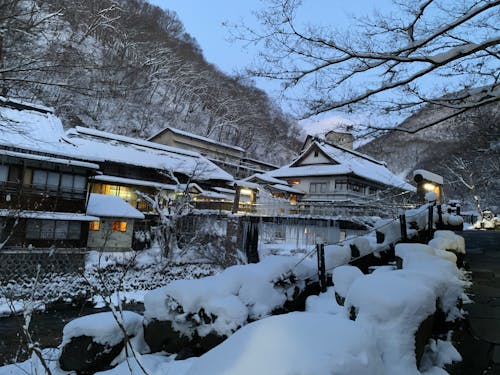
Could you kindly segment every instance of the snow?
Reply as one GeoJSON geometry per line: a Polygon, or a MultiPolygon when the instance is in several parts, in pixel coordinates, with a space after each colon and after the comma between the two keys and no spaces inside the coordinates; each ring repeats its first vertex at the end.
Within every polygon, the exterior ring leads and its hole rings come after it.
{"type": "MultiPolygon", "coordinates": [[[[101,313],[93,314],[75,319],[64,326],[63,333],[62,346],[68,344],[72,338],[83,336],[93,337],[93,341],[99,344],[114,346],[124,339],[124,335],[118,324],[112,312],[103,312],[101,313]]],[[[121,315],[119,312],[117,318],[124,327],[128,336],[136,336],[142,328],[142,323],[143,319],[141,315],[130,311],[123,311],[121,315]]]]}
{"type": "MultiPolygon", "coordinates": [[[[86,168],[91,169],[99,169],[99,166],[97,164],[79,161],[48,156],[38,155],[35,154],[18,152],[5,150],[0,150],[0,155],[4,155],[9,156],[26,159],[33,160],[42,161],[50,163],[60,164],[68,166],[74,166],[86,168]]],[[[34,150],[38,152],[38,149],[34,150]]],[[[77,157],[77,155],[74,156],[77,157]]]]}
{"type": "Polygon", "coordinates": [[[413,172],[413,176],[420,176],[425,180],[432,182],[433,182],[439,185],[443,185],[444,181],[442,176],[436,174],[426,170],[420,169],[418,169],[413,172]]]}
{"type": "Polygon", "coordinates": [[[429,242],[429,246],[430,246],[436,249],[443,250],[452,250],[458,253],[465,254],[465,241],[463,237],[458,235],[451,231],[447,230],[437,230],[434,234],[434,238],[429,242]]]}
{"type": "Polygon", "coordinates": [[[324,247],[325,257],[325,267],[327,271],[339,266],[343,265],[347,263],[351,260],[351,250],[348,244],[344,244],[344,246],[334,245],[328,245],[324,247]]]}
{"type": "Polygon", "coordinates": [[[288,192],[294,194],[303,195],[306,193],[301,190],[290,187],[281,183],[282,184],[276,184],[270,185],[272,188],[283,191],[288,192]]]}
{"type": "Polygon", "coordinates": [[[186,150],[165,146],[155,143],[86,128],[77,127],[68,130],[66,139],[77,147],[85,156],[85,160],[102,160],[163,170],[167,170],[192,176],[196,179],[201,180],[218,179],[216,180],[232,181],[233,177],[213,163],[199,154],[186,150]]]}
{"type": "Polygon", "coordinates": [[[154,187],[159,189],[172,190],[174,191],[179,189],[183,189],[186,185],[180,186],[172,184],[165,184],[154,181],[141,180],[121,177],[105,175],[98,175],[91,177],[92,180],[123,184],[154,187]]]}
{"type": "Polygon", "coordinates": [[[0,209],[0,217],[14,217],[34,219],[58,220],[79,221],[97,221],[100,219],[98,217],[84,214],[76,213],[57,212],[47,211],[21,211],[5,209],[0,209]]]}
{"type": "Polygon", "coordinates": [[[342,297],[346,297],[348,293],[350,287],[356,279],[363,276],[363,274],[359,268],[353,266],[347,265],[343,265],[345,266],[340,266],[334,269],[332,274],[332,278],[334,286],[335,292],[342,297]]]}
{"type": "MultiPolygon", "coordinates": [[[[145,309],[145,320],[170,320],[176,330],[190,337],[195,331],[201,338],[212,332],[222,335],[229,335],[235,330],[246,323],[248,319],[254,320],[269,316],[273,310],[281,306],[290,296],[286,293],[293,293],[293,286],[290,292],[286,287],[279,287],[274,284],[283,277],[284,282],[291,269],[299,279],[316,274],[313,263],[309,258],[295,267],[298,257],[269,256],[259,263],[240,266],[232,266],[217,275],[197,280],[182,280],[174,281],[162,288],[150,292],[144,297],[145,309]],[[199,315],[201,308],[207,316],[214,314],[216,319],[209,322],[201,321],[199,315]],[[186,318],[197,320],[197,327],[192,327],[190,323],[186,318]],[[180,307],[182,313],[178,312],[180,307]]],[[[303,281],[296,285],[300,287],[306,286],[303,281]]]]}
{"type": "Polygon", "coordinates": [[[334,374],[339,375],[367,375],[384,374],[382,361],[374,340],[367,332],[351,321],[328,314],[310,313],[302,312],[270,317],[245,326],[224,342],[199,358],[186,373],[186,375],[227,375],[231,374],[246,375],[262,374],[285,375],[311,374],[318,375],[334,374]]]}
{"type": "Polygon", "coordinates": [[[76,149],[63,140],[64,132],[61,121],[51,113],[44,113],[34,110],[21,110],[0,106],[0,117],[2,124],[2,136],[0,139],[0,144],[16,148],[30,150],[34,149],[40,152],[45,152],[57,155],[66,153],[71,154],[76,149]]]}
{"type": "Polygon", "coordinates": [[[331,164],[324,164],[302,165],[298,164],[299,159],[284,167],[266,173],[266,175],[276,178],[302,177],[315,176],[329,176],[353,174],[363,178],[389,186],[393,186],[403,190],[415,191],[414,187],[395,175],[381,162],[377,161],[357,152],[333,145],[316,141],[309,146],[317,145],[332,160],[331,164]]]}
{"type": "Polygon", "coordinates": [[[433,202],[437,201],[437,194],[434,192],[427,192],[424,197],[425,201],[429,202],[433,202]]]}
{"type": "Polygon", "coordinates": [[[151,140],[167,130],[168,130],[176,134],[203,141],[209,143],[217,145],[236,150],[241,152],[245,152],[245,151],[242,147],[226,144],[228,143],[219,142],[210,138],[205,137],[192,133],[175,128],[169,127],[167,127],[149,138],[149,140],[151,140]]]}
{"type": "Polygon", "coordinates": [[[335,297],[335,290],[333,287],[329,287],[326,292],[319,295],[318,296],[314,295],[309,296],[306,300],[306,306],[305,311],[310,312],[324,313],[333,314],[338,314],[343,311],[343,307],[338,304],[335,297]]]}
{"type": "Polygon", "coordinates": [[[421,322],[435,311],[435,296],[434,291],[416,280],[408,276],[406,272],[402,270],[395,271],[373,274],[361,277],[355,280],[348,292],[345,303],[347,309],[355,308],[356,314],[356,322],[371,332],[377,339],[377,345],[381,349],[386,367],[384,374],[389,375],[410,374],[419,374],[416,365],[414,349],[414,336],[421,322]]]}
{"type": "Polygon", "coordinates": [[[257,180],[257,182],[261,182],[273,184],[281,184],[284,182],[281,180],[273,177],[267,174],[260,173],[256,173],[244,179],[248,181],[257,180]]]}
{"type": "Polygon", "coordinates": [[[89,199],[87,209],[87,214],[94,215],[100,217],[113,217],[137,219],[143,219],[146,217],[141,212],[134,208],[119,197],[117,196],[91,193],[89,199]]]}

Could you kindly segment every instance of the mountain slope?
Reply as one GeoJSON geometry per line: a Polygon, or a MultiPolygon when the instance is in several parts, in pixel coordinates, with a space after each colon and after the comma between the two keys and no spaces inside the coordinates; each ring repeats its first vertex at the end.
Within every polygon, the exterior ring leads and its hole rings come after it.
{"type": "MultiPolygon", "coordinates": [[[[445,195],[451,199],[460,199],[470,203],[470,208],[474,208],[472,188],[465,186],[464,181],[474,186],[484,209],[488,207],[498,209],[500,202],[500,149],[498,145],[500,141],[500,107],[497,103],[488,107],[472,110],[458,117],[443,122],[413,134],[397,131],[393,131],[374,140],[360,147],[359,150],[387,162],[389,168],[402,177],[412,179],[412,172],[416,169],[422,168],[443,175],[445,179],[445,195]]],[[[444,109],[427,107],[407,119],[397,127],[401,129],[417,129],[421,126],[432,121],[438,114],[442,117],[444,109]]]]}
{"type": "Polygon", "coordinates": [[[0,4],[0,9],[5,16],[0,21],[0,29],[6,30],[0,40],[0,75],[3,95],[35,101],[54,107],[66,126],[80,125],[137,137],[145,138],[168,126],[175,127],[245,148],[252,157],[276,163],[286,162],[300,145],[294,136],[297,132],[294,122],[275,105],[264,92],[239,78],[226,75],[205,60],[196,42],[186,31],[174,12],[165,11],[142,0],[49,0],[42,2],[31,0],[14,0],[0,4]]]}

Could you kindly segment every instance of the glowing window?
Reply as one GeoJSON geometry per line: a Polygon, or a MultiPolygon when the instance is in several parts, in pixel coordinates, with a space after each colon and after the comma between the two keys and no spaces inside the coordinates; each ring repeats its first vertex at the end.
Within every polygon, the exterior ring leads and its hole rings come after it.
{"type": "Polygon", "coordinates": [[[116,231],[125,232],[127,228],[127,222],[123,221],[117,222],[119,221],[114,221],[116,222],[112,222],[112,231],[116,231]]]}
{"type": "Polygon", "coordinates": [[[99,231],[100,229],[100,222],[98,221],[91,221],[89,225],[89,229],[92,231],[99,231]]]}

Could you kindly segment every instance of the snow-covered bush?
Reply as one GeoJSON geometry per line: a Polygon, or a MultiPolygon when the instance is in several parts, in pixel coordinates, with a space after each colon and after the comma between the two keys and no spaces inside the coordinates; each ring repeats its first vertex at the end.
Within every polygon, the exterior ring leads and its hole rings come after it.
{"type": "Polygon", "coordinates": [[[293,257],[269,256],[260,263],[229,267],[218,275],[196,280],[182,280],[174,281],[162,288],[149,292],[145,297],[145,318],[146,324],[153,321],[171,321],[172,328],[184,336],[189,337],[197,336],[204,337],[211,333],[227,337],[240,327],[250,321],[256,320],[271,315],[273,311],[282,307],[289,300],[306,287],[305,278],[316,275],[315,263],[308,259],[295,266],[299,258],[293,257]]]}
{"type": "Polygon", "coordinates": [[[340,297],[345,298],[350,287],[355,280],[363,275],[360,269],[354,266],[344,265],[345,266],[340,266],[334,269],[332,275],[332,279],[334,286],[335,291],[340,297]]]}

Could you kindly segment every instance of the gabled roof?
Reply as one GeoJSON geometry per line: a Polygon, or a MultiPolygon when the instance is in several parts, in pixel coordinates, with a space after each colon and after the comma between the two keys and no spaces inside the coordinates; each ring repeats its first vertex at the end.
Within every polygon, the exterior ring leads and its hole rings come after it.
{"type": "Polygon", "coordinates": [[[116,217],[120,218],[145,219],[145,215],[117,196],[91,193],[89,199],[87,209],[87,214],[99,217],[116,217]]]}
{"type": "Polygon", "coordinates": [[[169,131],[175,134],[190,138],[199,140],[203,142],[213,144],[242,152],[246,152],[242,147],[226,144],[228,143],[219,142],[210,138],[202,136],[182,130],[170,127],[166,127],[149,138],[148,137],[148,141],[152,140],[165,132],[169,131]]]}
{"type": "Polygon", "coordinates": [[[233,177],[199,153],[124,136],[82,127],[76,127],[67,131],[67,140],[77,147],[85,156],[87,160],[107,161],[163,170],[169,170],[173,172],[193,176],[195,180],[215,180],[232,181],[233,177]]]}
{"type": "Polygon", "coordinates": [[[362,154],[339,146],[315,140],[302,155],[289,165],[267,173],[265,174],[277,178],[291,178],[319,176],[354,175],[383,185],[397,187],[403,190],[415,191],[415,188],[402,179],[395,175],[386,167],[384,163],[362,154]],[[301,165],[300,162],[305,156],[316,148],[320,149],[333,162],[326,164],[317,164],[301,165]]]}

